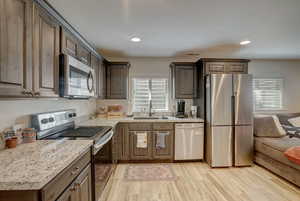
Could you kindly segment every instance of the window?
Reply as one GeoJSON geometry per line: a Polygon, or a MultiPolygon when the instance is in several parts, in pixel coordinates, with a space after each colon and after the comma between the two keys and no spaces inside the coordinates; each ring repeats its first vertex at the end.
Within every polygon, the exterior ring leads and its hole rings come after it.
{"type": "Polygon", "coordinates": [[[283,108],[282,100],[283,96],[283,79],[277,78],[254,78],[253,81],[254,104],[254,107],[255,111],[268,110],[282,110],[283,108]]]}
{"type": "Polygon", "coordinates": [[[148,111],[150,100],[152,100],[152,110],[157,112],[162,111],[160,112],[168,111],[168,79],[133,79],[133,86],[134,90],[133,101],[133,108],[134,112],[137,112],[148,111]]]}

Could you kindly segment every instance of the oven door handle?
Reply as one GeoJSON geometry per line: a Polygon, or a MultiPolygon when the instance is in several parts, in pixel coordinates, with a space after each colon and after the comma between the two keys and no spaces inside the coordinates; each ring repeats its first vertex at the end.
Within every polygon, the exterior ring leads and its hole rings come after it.
{"type": "Polygon", "coordinates": [[[100,140],[98,143],[94,144],[94,148],[97,150],[102,148],[105,144],[111,140],[114,134],[115,133],[111,130],[107,135],[108,135],[110,136],[104,139],[105,140],[100,140]]]}

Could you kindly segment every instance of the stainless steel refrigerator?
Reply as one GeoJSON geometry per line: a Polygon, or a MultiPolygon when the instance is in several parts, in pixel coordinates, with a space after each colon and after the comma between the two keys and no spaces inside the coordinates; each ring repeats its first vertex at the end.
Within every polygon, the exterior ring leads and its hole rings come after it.
{"type": "Polygon", "coordinates": [[[253,159],[253,115],[252,80],[252,75],[248,74],[211,74],[206,77],[206,117],[207,125],[206,130],[207,134],[206,159],[211,167],[249,166],[252,165],[253,159]]]}

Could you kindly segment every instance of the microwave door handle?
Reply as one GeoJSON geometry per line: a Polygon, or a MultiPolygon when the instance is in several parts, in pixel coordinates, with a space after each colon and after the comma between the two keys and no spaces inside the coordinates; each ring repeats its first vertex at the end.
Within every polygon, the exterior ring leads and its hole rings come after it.
{"type": "Polygon", "coordinates": [[[89,92],[93,92],[92,91],[94,87],[93,84],[94,86],[93,82],[94,84],[94,79],[92,73],[90,72],[87,79],[87,85],[89,92]],[[90,79],[92,80],[91,84],[92,82],[92,86],[90,86],[90,79]]]}

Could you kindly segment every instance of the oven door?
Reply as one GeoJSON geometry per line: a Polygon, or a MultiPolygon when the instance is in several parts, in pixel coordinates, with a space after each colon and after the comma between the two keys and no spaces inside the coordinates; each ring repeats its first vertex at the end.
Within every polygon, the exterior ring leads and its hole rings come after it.
{"type": "Polygon", "coordinates": [[[102,193],[110,177],[114,171],[116,167],[116,163],[115,165],[113,161],[112,150],[112,145],[113,130],[109,131],[106,135],[102,137],[100,141],[95,143],[93,153],[93,164],[94,172],[93,170],[95,182],[95,193],[94,193],[96,201],[99,200],[102,193]]]}
{"type": "Polygon", "coordinates": [[[72,57],[68,55],[62,55],[63,71],[60,72],[60,88],[61,96],[65,97],[74,98],[87,98],[91,97],[95,95],[95,74],[94,69],[91,68],[85,64],[72,57]]]}

